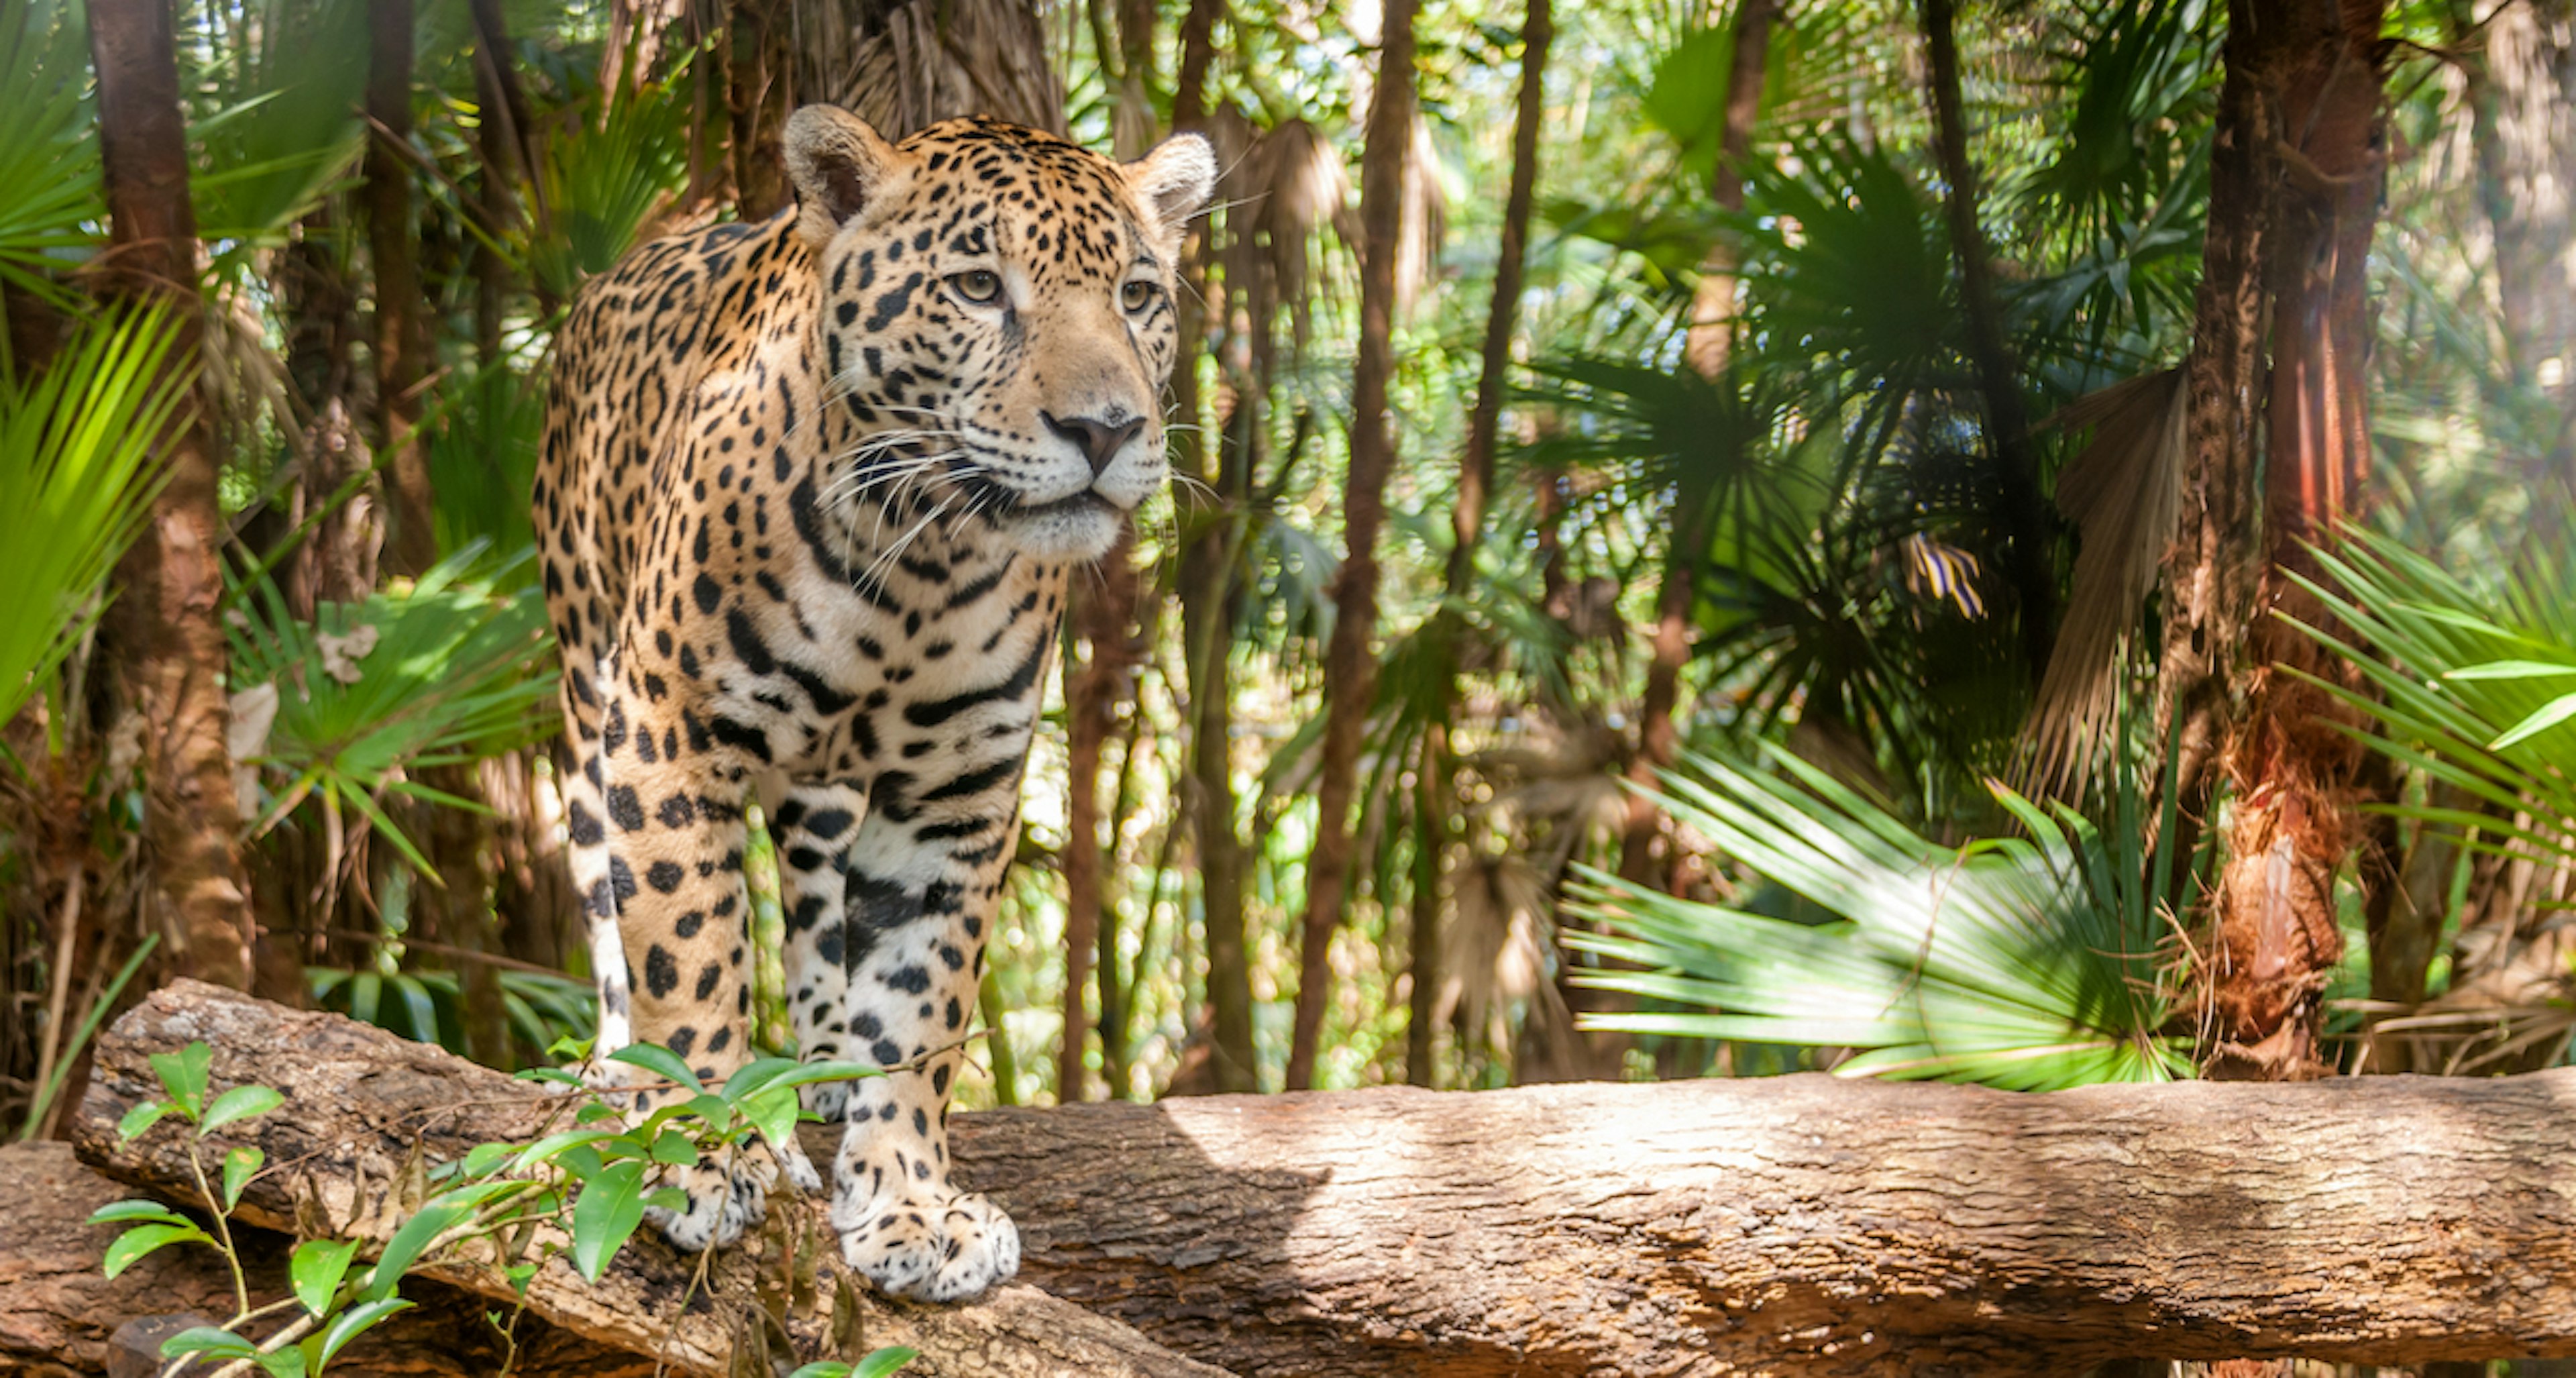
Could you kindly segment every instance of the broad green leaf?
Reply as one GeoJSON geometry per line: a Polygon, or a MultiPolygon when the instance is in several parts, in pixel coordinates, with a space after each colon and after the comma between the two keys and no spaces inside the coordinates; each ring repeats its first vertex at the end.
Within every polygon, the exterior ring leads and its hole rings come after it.
{"type": "Polygon", "coordinates": [[[648,1070],[694,1092],[703,1090],[703,1085],[688,1064],[667,1048],[651,1044],[634,1044],[609,1055],[609,1059],[648,1070]]]}
{"type": "Polygon", "coordinates": [[[467,1215],[467,1208],[447,1201],[433,1201],[425,1206],[395,1232],[371,1269],[361,1295],[364,1301],[375,1302],[390,1298],[404,1275],[437,1238],[467,1215]]]}
{"type": "Polygon", "coordinates": [[[573,1251],[576,1267],[588,1281],[598,1282],[608,1262],[641,1223],[644,1207],[642,1199],[643,1163],[627,1160],[607,1165],[585,1185],[575,1203],[573,1222],[573,1251]]]}
{"type": "Polygon", "coordinates": [[[672,1131],[664,1131],[654,1140],[650,1155],[653,1162],[681,1166],[695,1166],[700,1158],[696,1146],[687,1135],[672,1131]]]}
{"type": "Polygon", "coordinates": [[[319,1316],[327,1312],[358,1247],[354,1240],[309,1240],[297,1245],[290,1262],[290,1285],[296,1299],[311,1314],[319,1316]]]}
{"type": "Polygon", "coordinates": [[[109,1204],[100,1208],[89,1217],[86,1223],[99,1224],[148,1220],[194,1227],[192,1222],[162,1202],[142,1199],[130,1199],[109,1204]]]}
{"type": "Polygon", "coordinates": [[[236,1087],[222,1093],[206,1110],[200,1133],[209,1133],[227,1124],[265,1114],[285,1103],[282,1094],[266,1086],[246,1085],[236,1087]]]}
{"type": "Polygon", "coordinates": [[[172,1109],[170,1105],[157,1101],[144,1101],[133,1106],[120,1120],[117,1131],[121,1142],[129,1142],[146,1132],[172,1109]]]}
{"type": "Polygon", "coordinates": [[[224,1329],[202,1326],[184,1330],[164,1341],[160,1353],[166,1358],[196,1355],[227,1359],[248,1358],[257,1352],[256,1346],[245,1337],[224,1329]]]}
{"type": "Polygon", "coordinates": [[[516,1079],[556,1084],[575,1089],[583,1089],[585,1084],[579,1076],[562,1068],[552,1067],[534,1067],[524,1069],[514,1074],[516,1079]]]}
{"type": "Polygon", "coordinates": [[[763,1090],[745,1099],[740,1111],[771,1144],[782,1144],[791,1140],[802,1108],[796,1089],[792,1086],[779,1085],[763,1090]]]}
{"type": "Polygon", "coordinates": [[[507,1169],[508,1174],[518,1175],[535,1166],[553,1162],[568,1150],[605,1141],[618,1136],[613,1130],[568,1130],[551,1134],[520,1150],[507,1169]]]}
{"type": "Polygon", "coordinates": [[[905,1347],[890,1347],[874,1351],[853,1370],[852,1378],[891,1378],[906,1364],[918,1357],[918,1351],[905,1347]]]}
{"type": "Polygon", "coordinates": [[[460,1170],[465,1177],[476,1178],[486,1176],[510,1159],[517,1149],[511,1145],[496,1143],[479,1144],[461,1161],[460,1170]]]}
{"type": "Polygon", "coordinates": [[[177,1053],[151,1055],[149,1061],[165,1090],[191,1121],[201,1120],[204,1112],[204,1096],[211,1059],[211,1047],[199,1040],[188,1045],[177,1053]]]}
{"type": "Polygon", "coordinates": [[[223,1194],[225,1211],[229,1214],[237,1205],[243,1191],[265,1162],[264,1150],[252,1145],[235,1145],[227,1150],[223,1162],[223,1194]]]}
{"type": "Polygon", "coordinates": [[[136,1226],[126,1231],[108,1246],[103,1261],[103,1275],[111,1281],[135,1262],[166,1245],[183,1242],[213,1242],[205,1232],[192,1224],[151,1223],[136,1226]]]}
{"type": "Polygon", "coordinates": [[[256,1360],[258,1366],[271,1378],[304,1378],[308,1371],[306,1355],[300,1347],[290,1347],[258,1354],[256,1360]]]}
{"type": "Polygon", "coordinates": [[[306,1342],[311,1371],[318,1374],[352,1340],[397,1312],[413,1305],[399,1298],[388,1297],[365,1301],[341,1314],[318,1336],[306,1342]]]}

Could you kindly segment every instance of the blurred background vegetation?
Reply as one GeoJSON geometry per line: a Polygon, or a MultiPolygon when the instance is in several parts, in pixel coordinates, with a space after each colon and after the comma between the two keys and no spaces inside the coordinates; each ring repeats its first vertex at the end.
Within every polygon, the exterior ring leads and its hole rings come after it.
{"type": "Polygon", "coordinates": [[[524,507],[553,332],[582,281],[652,234],[779,209],[778,132],[794,104],[844,102],[891,133],[983,109],[1132,156],[1173,127],[1205,132],[1226,173],[1190,251],[1187,365],[1173,385],[1175,485],[1076,599],[991,976],[975,1102],[1825,1069],[2042,1088],[2109,1079],[2522,1070],[2565,1060],[2576,1009],[2565,901],[2576,854],[2576,548],[2567,540],[2576,359],[2576,19],[2567,0],[1976,0],[1529,0],[1071,0],[0,0],[0,1002],[0,1129],[46,1134],[79,1089],[87,1032],[155,981],[186,974],[343,1011],[508,1067],[590,1021],[560,841],[553,675],[524,507]]]}

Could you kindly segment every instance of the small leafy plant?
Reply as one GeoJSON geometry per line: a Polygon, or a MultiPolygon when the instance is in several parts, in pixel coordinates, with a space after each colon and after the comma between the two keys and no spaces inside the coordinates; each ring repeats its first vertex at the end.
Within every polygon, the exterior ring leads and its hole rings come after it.
{"type": "MultiPolygon", "coordinates": [[[[168,1099],[141,1102],[119,1123],[120,1138],[131,1142],[174,1114],[191,1126],[186,1151],[198,1193],[208,1207],[213,1231],[157,1200],[123,1200],[96,1211],[91,1222],[130,1225],[105,1252],[104,1271],[112,1279],[142,1258],[170,1244],[204,1244],[224,1257],[235,1287],[235,1313],[222,1325],[188,1329],[163,1343],[164,1358],[228,1361],[220,1373],[262,1372],[277,1378],[319,1375],[350,1341],[411,1304],[397,1295],[401,1278],[429,1263],[459,1258],[471,1245],[524,1297],[537,1270],[567,1246],[538,1240],[538,1225],[552,1224],[567,1238],[571,1264],[593,1283],[641,1225],[646,1207],[685,1208],[679,1189],[649,1185],[658,1169],[736,1158],[757,1134],[771,1144],[787,1143],[802,1112],[799,1087],[879,1074],[864,1064],[765,1058],[746,1065],[711,1091],[668,1049],[640,1044],[608,1055],[687,1091],[632,1124],[568,1070],[533,1068],[520,1078],[562,1084],[583,1093],[569,1101],[573,1126],[524,1145],[484,1142],[456,1161],[427,1170],[422,1204],[393,1232],[371,1265],[355,1269],[358,1241],[313,1239],[298,1243],[288,1264],[291,1296],[256,1306],[228,1218],[265,1165],[262,1149],[236,1144],[209,1170],[207,1138],[219,1129],[270,1113],[285,1102],[272,1087],[244,1084],[208,1098],[211,1048],[199,1042],[150,1060],[168,1099]],[[263,1339],[246,1333],[255,1323],[291,1313],[293,1318],[263,1339]]],[[[807,1364],[794,1378],[887,1378],[916,1355],[908,1349],[882,1349],[855,1366],[834,1362],[807,1364]]],[[[516,1311],[494,1322],[515,1354],[516,1311]]]]}

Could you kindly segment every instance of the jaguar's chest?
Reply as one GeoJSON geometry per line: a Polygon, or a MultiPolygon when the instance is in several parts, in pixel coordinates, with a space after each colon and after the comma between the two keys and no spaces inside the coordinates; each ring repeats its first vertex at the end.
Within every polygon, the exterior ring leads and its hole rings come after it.
{"type": "MultiPolygon", "coordinates": [[[[1035,723],[1036,703],[1051,655],[1066,582],[1065,567],[1032,559],[983,531],[914,533],[899,551],[872,541],[859,544],[861,563],[799,542],[780,547],[713,611],[699,668],[711,730],[753,745],[752,755],[773,769],[855,780],[915,771],[931,761],[987,756],[1010,740],[1025,743],[1035,723]]],[[[873,513],[849,513],[855,524],[871,525],[873,513]]]]}

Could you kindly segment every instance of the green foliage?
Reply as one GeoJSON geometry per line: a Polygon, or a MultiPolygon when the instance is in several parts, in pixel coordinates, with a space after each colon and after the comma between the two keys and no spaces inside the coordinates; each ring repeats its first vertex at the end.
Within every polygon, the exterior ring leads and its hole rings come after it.
{"type": "Polygon", "coordinates": [[[33,1139],[42,1126],[54,1100],[66,1082],[71,1069],[128,984],[159,945],[160,934],[148,934],[108,983],[61,1051],[54,1065],[45,1069],[18,1136],[21,1142],[33,1139]]]}
{"type": "Polygon", "coordinates": [[[442,414],[427,431],[426,462],[437,497],[435,514],[441,551],[457,552],[481,542],[501,551],[529,548],[537,542],[527,505],[539,452],[544,412],[543,375],[520,374],[504,362],[473,369],[442,390],[442,414]]]}
{"type": "Polygon", "coordinates": [[[209,241],[257,244],[272,241],[347,176],[364,146],[366,131],[361,115],[367,71],[368,21],[364,0],[253,0],[238,11],[223,6],[208,12],[208,24],[229,23],[228,30],[207,34],[216,61],[204,75],[212,107],[192,122],[189,136],[199,158],[188,185],[200,235],[209,241]]]}
{"type": "Polygon", "coordinates": [[[0,369],[0,511],[9,514],[10,533],[0,544],[0,587],[8,590],[7,611],[0,614],[0,722],[5,722],[52,673],[100,611],[93,596],[124,549],[139,534],[157,486],[150,463],[155,442],[180,397],[164,374],[176,337],[174,324],[157,313],[110,314],[81,323],[41,374],[15,383],[0,369]]]}
{"type": "Polygon", "coordinates": [[[611,104],[595,89],[582,104],[563,111],[558,126],[540,142],[539,175],[547,223],[532,224],[519,252],[538,287],[558,298],[569,298],[582,281],[609,268],[631,246],[650,215],[686,182],[691,95],[683,72],[676,71],[659,82],[642,82],[611,104]]]}
{"type": "MultiPolygon", "coordinates": [[[[434,1043],[461,1055],[465,1052],[465,1015],[461,978],[453,971],[399,969],[388,951],[375,969],[307,968],[307,988],[317,1008],[332,1010],[419,1042],[434,1043]]],[[[595,1018],[595,993],[586,979],[505,967],[497,977],[509,1026],[524,1058],[532,1060],[561,1039],[591,1037],[595,1018]]]]}
{"type": "Polygon", "coordinates": [[[2174,1010],[2158,969],[2158,948],[2169,920],[2159,867],[2143,851],[2148,822],[2132,776],[2121,772],[2114,818],[2106,831],[2064,807],[2050,812],[1995,787],[2025,833],[1951,848],[1926,839],[1825,773],[1781,751],[1772,754],[1786,779],[1699,759],[1690,776],[1668,777],[1659,802],[1747,869],[1834,916],[1816,924],[1674,897],[1594,871],[1578,892],[1578,908],[1601,923],[1602,934],[1567,934],[1567,942],[1638,969],[1586,971],[1581,983],[1711,1012],[1652,1011],[1594,1016],[1592,1027],[1685,1037],[1856,1050],[1838,1074],[1976,1082],[2008,1089],[2043,1090],[2110,1081],[2159,1081],[2190,1074],[2186,1043],[2161,1032],[2174,1010]]]}
{"type": "Polygon", "coordinates": [[[324,604],[309,623],[293,616],[273,581],[256,584],[258,610],[237,620],[230,630],[238,694],[263,693],[275,706],[264,745],[243,757],[281,778],[253,831],[261,833],[310,798],[332,815],[355,809],[426,875],[431,866],[381,808],[380,796],[396,793],[450,807],[474,806],[421,784],[414,772],[427,767],[464,763],[539,739],[550,728],[557,670],[540,597],[516,583],[530,569],[531,554],[487,565],[477,545],[443,559],[409,588],[380,589],[362,605],[324,604]]]}
{"type": "Polygon", "coordinates": [[[2346,527],[2341,544],[2315,553],[2323,578],[2300,581],[2323,602],[2334,623],[2300,628],[2367,679],[2371,694],[2325,683],[2325,689],[2379,725],[2355,734],[2398,763],[2459,791],[2472,806],[2396,805],[2392,810],[2490,849],[2509,848],[2557,858],[2576,858],[2576,652],[2576,557],[2564,542],[2540,546],[2493,587],[2480,587],[2392,537],[2346,527]]]}
{"type": "MultiPolygon", "coordinates": [[[[83,8],[66,0],[15,0],[0,12],[0,128],[9,132],[0,142],[0,225],[0,282],[57,302],[67,298],[50,273],[78,260],[96,240],[101,212],[97,145],[87,104],[87,40],[83,8]]],[[[7,351],[5,331],[0,333],[0,359],[7,351]]],[[[0,677],[0,693],[15,682],[0,677]]]]}
{"type": "MultiPolygon", "coordinates": [[[[289,1298],[254,1306],[227,1220],[264,1161],[257,1146],[235,1145],[224,1154],[221,1204],[208,1187],[199,1145],[217,1129],[274,1112],[286,1099],[271,1087],[245,1083],[209,1097],[212,1050],[198,1042],[150,1059],[168,1100],[139,1103],[118,1131],[129,1142],[174,1112],[194,1126],[186,1149],[215,1232],[156,1200],[127,1200],[99,1209],[90,1221],[130,1226],[106,1250],[102,1266],[110,1279],[160,1248],[183,1243],[206,1244],[223,1256],[235,1284],[237,1311],[224,1325],[191,1328],[163,1343],[162,1355],[248,1361],[275,1378],[320,1374],[351,1340],[410,1304],[396,1294],[403,1277],[466,1246],[487,1241],[523,1292],[538,1263],[560,1250],[593,1283],[640,1226],[647,1206],[680,1207],[677,1189],[649,1185],[660,1168],[726,1160],[749,1149],[753,1135],[784,1143],[800,1113],[798,1087],[879,1074],[859,1064],[760,1059],[738,1070],[719,1090],[702,1089],[685,1064],[667,1050],[646,1044],[622,1050],[613,1059],[678,1081],[695,1092],[626,1127],[558,1131],[526,1146],[486,1143],[428,1173],[433,1189],[389,1237],[373,1263],[351,1275],[358,1241],[313,1239],[298,1243],[289,1260],[289,1298]],[[253,1322],[288,1310],[302,1313],[262,1340],[247,1333],[253,1322]],[[553,1225],[569,1243],[533,1245],[538,1224],[553,1225]]],[[[800,1374],[887,1377],[916,1355],[908,1349],[881,1349],[854,1365],[810,1364],[800,1374]]],[[[605,1103],[585,1093],[572,1116],[585,1122],[618,1117],[605,1103]]],[[[521,1078],[582,1085],[568,1073],[542,1068],[521,1078]]],[[[515,1311],[501,1327],[506,1341],[518,1322],[515,1311]]]]}

